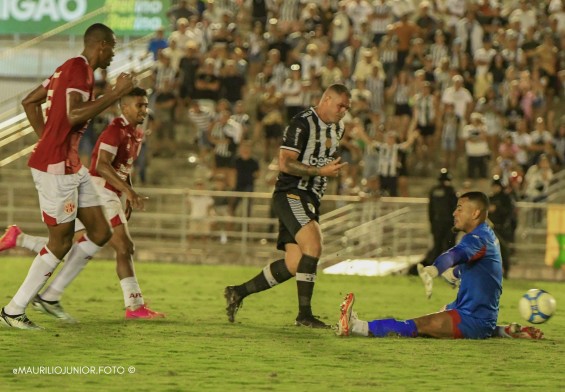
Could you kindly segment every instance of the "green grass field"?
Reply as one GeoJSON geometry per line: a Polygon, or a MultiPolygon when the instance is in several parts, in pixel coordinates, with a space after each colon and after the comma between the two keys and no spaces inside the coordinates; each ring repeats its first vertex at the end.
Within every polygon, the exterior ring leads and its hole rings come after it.
{"type": "MultiPolygon", "coordinates": [[[[223,288],[229,284],[239,283],[257,273],[258,268],[178,265],[139,262],[137,269],[144,295],[152,307],[167,314],[166,320],[127,322],[123,320],[123,301],[113,262],[94,260],[68,290],[63,300],[67,311],[80,320],[80,324],[66,325],[29,309],[28,314],[32,320],[45,327],[45,331],[22,331],[0,328],[0,391],[87,391],[363,391],[367,390],[400,391],[444,390],[449,391],[556,391],[565,389],[563,366],[565,357],[564,338],[565,313],[560,308],[550,321],[542,326],[547,338],[542,341],[495,339],[480,341],[387,338],[381,339],[335,337],[332,331],[294,327],[293,322],[296,312],[296,294],[294,281],[246,299],[235,324],[228,324],[224,311],[223,288]],[[51,375],[13,374],[18,367],[41,367],[56,369],[110,366],[103,371],[110,373],[123,370],[123,374],[99,374],[51,375]],[[128,372],[133,365],[135,373],[128,372]]],[[[319,275],[314,298],[314,310],[328,323],[336,322],[340,302],[345,292],[354,291],[357,296],[356,308],[362,319],[388,317],[407,318],[433,312],[454,298],[456,292],[438,280],[432,300],[425,299],[419,277],[394,277],[378,278],[319,275]]],[[[506,281],[504,285],[499,322],[519,321],[517,299],[529,288],[540,287],[554,294],[559,307],[565,303],[563,284],[542,282],[506,281]]],[[[2,257],[0,261],[0,282],[2,305],[14,294],[27,272],[31,259],[2,257]]]]}

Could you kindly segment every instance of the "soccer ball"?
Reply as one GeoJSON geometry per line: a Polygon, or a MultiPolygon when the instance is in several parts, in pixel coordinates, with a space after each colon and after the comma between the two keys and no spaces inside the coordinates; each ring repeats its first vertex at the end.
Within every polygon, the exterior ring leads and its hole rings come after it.
{"type": "Polygon", "coordinates": [[[556,309],[556,301],[554,297],[546,291],[538,289],[530,289],[519,299],[519,311],[521,316],[530,323],[538,324],[546,322],[553,314],[556,309]]]}

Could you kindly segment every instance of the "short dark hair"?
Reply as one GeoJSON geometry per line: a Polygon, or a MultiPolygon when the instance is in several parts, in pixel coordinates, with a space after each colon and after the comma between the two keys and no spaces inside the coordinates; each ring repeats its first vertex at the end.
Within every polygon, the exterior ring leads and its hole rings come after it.
{"type": "Polygon", "coordinates": [[[84,44],[87,45],[95,43],[102,41],[109,41],[113,39],[114,34],[113,30],[104,24],[100,23],[95,23],[88,27],[84,34],[84,44]]]}
{"type": "Polygon", "coordinates": [[[485,193],[478,191],[469,191],[471,192],[467,192],[460,196],[460,198],[466,198],[473,202],[478,206],[482,213],[485,213],[485,217],[488,211],[490,202],[488,197],[485,193]]]}
{"type": "Polygon", "coordinates": [[[121,104],[123,100],[129,97],[147,97],[147,92],[145,89],[138,87],[133,88],[128,94],[124,95],[120,100],[120,104],[121,104]]]}
{"type": "Polygon", "coordinates": [[[124,96],[142,97],[146,97],[147,95],[147,91],[144,89],[140,87],[134,87],[129,93],[124,96]]]}
{"type": "Polygon", "coordinates": [[[349,99],[350,97],[351,99],[351,94],[349,90],[346,86],[342,84],[336,83],[337,84],[333,84],[328,87],[327,90],[330,90],[340,95],[343,94],[347,95],[349,99]]]}

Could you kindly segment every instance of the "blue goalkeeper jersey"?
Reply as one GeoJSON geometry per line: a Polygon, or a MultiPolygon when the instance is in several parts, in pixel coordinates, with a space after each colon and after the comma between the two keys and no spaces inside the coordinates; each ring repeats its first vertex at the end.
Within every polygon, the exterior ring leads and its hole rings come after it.
{"type": "Polygon", "coordinates": [[[473,317],[496,322],[498,316],[500,296],[502,292],[502,262],[498,240],[493,231],[486,223],[482,223],[469,233],[467,233],[457,245],[451,249],[455,256],[455,264],[460,266],[461,278],[461,283],[456,300],[447,307],[450,309],[456,309],[461,313],[473,317]]]}

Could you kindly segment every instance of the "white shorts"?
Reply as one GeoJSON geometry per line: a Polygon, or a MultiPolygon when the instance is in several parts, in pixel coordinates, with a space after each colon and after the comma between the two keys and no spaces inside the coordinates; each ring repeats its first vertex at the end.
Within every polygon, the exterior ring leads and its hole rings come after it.
{"type": "Polygon", "coordinates": [[[57,224],[70,222],[76,219],[78,208],[83,208],[97,206],[101,205],[100,199],[87,169],[83,166],[76,174],[58,175],[40,171],[36,169],[31,169],[32,176],[38,193],[42,219],[46,224],[52,226],[57,224]]]}
{"type": "MultiPolygon", "coordinates": [[[[122,203],[119,197],[115,192],[104,187],[105,180],[99,177],[92,177],[92,181],[102,203],[103,209],[107,219],[111,226],[113,228],[122,224],[127,224],[127,221],[122,203]]],[[[85,230],[84,224],[77,219],[75,223],[75,231],[85,230]]]]}

